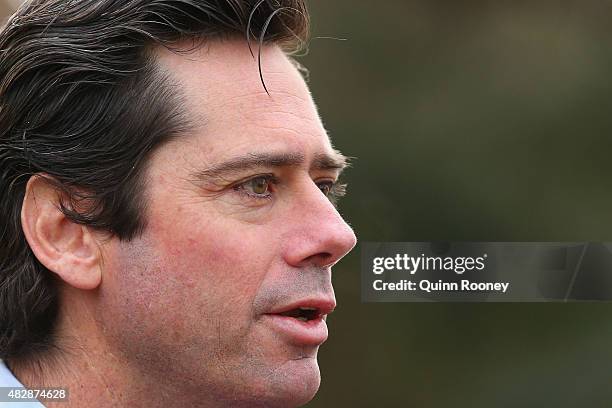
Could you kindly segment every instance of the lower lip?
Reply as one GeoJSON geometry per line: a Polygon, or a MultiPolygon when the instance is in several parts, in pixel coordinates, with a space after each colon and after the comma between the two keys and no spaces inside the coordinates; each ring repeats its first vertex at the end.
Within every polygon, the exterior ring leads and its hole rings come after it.
{"type": "Polygon", "coordinates": [[[307,321],[302,321],[295,318],[274,314],[265,314],[264,319],[268,324],[272,325],[274,329],[291,339],[291,342],[301,345],[309,345],[316,346],[321,344],[327,340],[328,336],[328,329],[325,320],[321,317],[307,321]]]}

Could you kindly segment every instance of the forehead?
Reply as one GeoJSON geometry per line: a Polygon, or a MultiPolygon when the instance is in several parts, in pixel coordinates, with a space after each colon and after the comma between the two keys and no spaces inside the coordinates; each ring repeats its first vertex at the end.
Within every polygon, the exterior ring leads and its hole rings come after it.
{"type": "Polygon", "coordinates": [[[247,151],[255,146],[281,151],[298,151],[306,156],[332,152],[332,148],[306,84],[293,63],[277,45],[263,45],[261,52],[261,71],[269,93],[267,94],[262,84],[257,61],[258,44],[252,46],[255,57],[251,55],[246,40],[215,40],[197,49],[186,52],[175,52],[164,49],[157,50],[159,68],[167,74],[179,87],[179,92],[184,98],[184,107],[195,128],[195,133],[206,139],[206,144],[202,148],[216,156],[226,156],[236,151],[247,151]]]}

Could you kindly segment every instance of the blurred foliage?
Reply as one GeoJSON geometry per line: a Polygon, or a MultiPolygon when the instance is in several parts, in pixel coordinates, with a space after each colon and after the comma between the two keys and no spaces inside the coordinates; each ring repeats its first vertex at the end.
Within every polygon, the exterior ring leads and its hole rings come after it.
{"type": "MultiPolygon", "coordinates": [[[[341,203],[341,212],[354,227],[361,241],[485,240],[490,241],[612,241],[612,189],[608,185],[612,171],[610,156],[612,145],[612,48],[612,1],[407,1],[361,2],[338,0],[311,2],[314,37],[303,63],[310,69],[310,85],[335,146],[357,160],[346,175],[350,193],[341,203]]],[[[612,305],[604,303],[543,304],[361,304],[358,248],[335,268],[334,279],[339,308],[330,318],[330,339],[319,351],[323,378],[321,390],[309,407],[610,407],[612,391],[608,384],[612,371],[612,305]]]]}

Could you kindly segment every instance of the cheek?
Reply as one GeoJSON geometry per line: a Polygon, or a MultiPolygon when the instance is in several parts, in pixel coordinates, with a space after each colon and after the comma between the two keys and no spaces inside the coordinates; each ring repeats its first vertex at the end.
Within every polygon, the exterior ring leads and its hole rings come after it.
{"type": "MultiPolygon", "coordinates": [[[[233,225],[217,222],[204,225],[173,225],[164,230],[151,230],[156,242],[156,252],[169,278],[178,281],[184,288],[215,297],[219,295],[230,299],[234,296],[252,298],[257,290],[274,260],[273,251],[269,242],[264,241],[253,226],[233,225]]],[[[222,306],[228,303],[223,301],[222,306]]]]}
{"type": "MultiPolygon", "coordinates": [[[[212,331],[217,335],[219,330],[239,336],[249,330],[253,316],[253,301],[275,261],[272,237],[267,232],[261,231],[262,227],[242,224],[218,217],[212,222],[184,222],[190,218],[183,212],[183,220],[175,222],[168,217],[154,224],[150,224],[142,238],[132,244],[123,256],[123,263],[132,272],[126,273],[124,286],[137,288],[127,295],[132,308],[136,308],[140,313],[166,320],[166,325],[188,337],[205,336],[212,331]]],[[[155,323],[151,322],[151,330],[155,331],[155,323]]]]}
{"type": "Polygon", "coordinates": [[[172,245],[165,247],[155,246],[161,243],[142,238],[123,245],[111,265],[115,271],[112,278],[107,280],[101,289],[102,300],[100,314],[120,349],[130,356],[136,356],[140,360],[147,360],[146,364],[155,364],[148,360],[148,356],[164,356],[178,360],[163,362],[185,367],[186,361],[200,361],[204,358],[213,360],[219,352],[218,347],[228,348],[228,343],[219,344],[219,332],[224,333],[235,349],[242,347],[237,340],[248,327],[246,319],[228,319],[227,316],[248,316],[246,303],[228,302],[229,298],[244,299],[244,293],[248,293],[247,289],[230,286],[230,280],[217,270],[211,270],[209,255],[216,253],[213,268],[224,268],[229,262],[216,247],[202,249],[200,244],[196,247],[197,240],[188,239],[184,241],[174,239],[172,245]],[[191,358],[183,357],[186,352],[191,358]]]}
{"type": "Polygon", "coordinates": [[[184,354],[188,350],[193,353],[194,361],[199,361],[198,351],[207,355],[231,353],[243,357],[251,339],[254,313],[253,302],[261,286],[279,258],[274,235],[263,226],[249,225],[220,216],[213,216],[203,219],[184,209],[173,216],[151,217],[142,236],[126,243],[121,243],[113,267],[117,274],[105,292],[118,296],[107,304],[121,313],[121,325],[126,330],[119,334],[125,348],[130,346],[131,352],[157,344],[161,353],[163,348],[175,350],[174,355],[184,354]]]}

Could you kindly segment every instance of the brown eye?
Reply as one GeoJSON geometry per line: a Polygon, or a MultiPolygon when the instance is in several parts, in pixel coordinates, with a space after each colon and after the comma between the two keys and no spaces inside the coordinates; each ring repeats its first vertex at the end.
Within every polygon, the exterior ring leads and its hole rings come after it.
{"type": "Polygon", "coordinates": [[[329,181],[323,181],[316,184],[321,191],[332,203],[332,204],[336,205],[339,198],[345,195],[346,191],[346,184],[342,184],[335,181],[327,180],[329,181]]]}
{"type": "Polygon", "coordinates": [[[233,186],[233,190],[238,192],[250,199],[259,200],[259,199],[266,200],[273,198],[275,191],[274,185],[279,184],[279,180],[273,175],[269,174],[270,175],[261,175],[253,177],[233,186]]]}
{"type": "Polygon", "coordinates": [[[331,182],[322,182],[324,183],[319,183],[318,186],[319,188],[325,196],[329,196],[331,192],[333,185],[333,183],[331,182]]]}
{"type": "Polygon", "coordinates": [[[270,187],[270,183],[271,183],[269,179],[265,177],[258,177],[247,181],[244,185],[245,189],[255,195],[259,195],[261,196],[266,195],[269,191],[270,187]]]}

